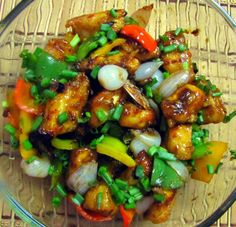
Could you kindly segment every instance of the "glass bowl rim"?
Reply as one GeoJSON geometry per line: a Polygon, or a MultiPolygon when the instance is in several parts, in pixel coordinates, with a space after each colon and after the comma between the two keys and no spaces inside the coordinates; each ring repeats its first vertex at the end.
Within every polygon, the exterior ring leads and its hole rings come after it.
{"type": "MultiPolygon", "coordinates": [[[[9,205],[20,218],[26,222],[34,226],[44,227],[46,226],[42,224],[37,220],[26,210],[21,206],[7,190],[5,185],[0,181],[0,192],[2,192],[5,199],[9,205]]],[[[236,187],[225,201],[207,218],[196,226],[199,227],[209,226],[216,222],[232,205],[236,200],[236,187]]],[[[0,21],[0,38],[4,32],[10,25],[19,14],[29,5],[36,0],[23,0],[16,5],[2,21],[0,21]]],[[[226,21],[235,33],[236,35],[236,22],[221,5],[214,0],[205,0],[205,2],[217,11],[226,21]]]]}

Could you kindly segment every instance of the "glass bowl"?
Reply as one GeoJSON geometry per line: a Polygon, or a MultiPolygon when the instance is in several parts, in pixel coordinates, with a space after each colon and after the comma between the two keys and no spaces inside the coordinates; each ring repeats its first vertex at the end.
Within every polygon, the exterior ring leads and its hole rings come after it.
{"type": "MultiPolygon", "coordinates": [[[[77,0],[23,0],[8,16],[0,25],[0,99],[4,101],[7,90],[13,87],[17,76],[21,73],[19,53],[25,48],[32,50],[37,46],[43,47],[47,40],[54,37],[60,37],[64,35],[66,30],[64,25],[68,19],[78,15],[114,8],[124,8],[130,13],[143,6],[153,3],[154,9],[147,29],[155,38],[166,31],[180,27],[190,29],[199,29],[199,36],[188,36],[188,43],[193,55],[193,59],[198,65],[201,74],[206,74],[215,84],[219,86],[224,94],[223,98],[229,113],[236,108],[236,46],[235,37],[236,25],[232,18],[214,1],[154,0],[77,0]]],[[[58,209],[53,209],[50,202],[51,194],[49,190],[49,183],[48,179],[41,180],[28,177],[22,173],[19,166],[20,158],[18,152],[12,150],[9,145],[9,137],[3,132],[4,118],[0,120],[0,187],[3,194],[15,212],[25,221],[34,226],[118,226],[122,224],[119,218],[114,222],[98,224],[85,221],[77,215],[73,209],[66,202],[58,209]]],[[[211,183],[207,184],[191,180],[178,193],[177,200],[169,220],[162,226],[209,226],[220,217],[223,213],[236,200],[236,161],[230,161],[229,151],[223,158],[224,163],[220,172],[213,179],[211,183]]],[[[211,138],[215,140],[228,141],[230,148],[236,148],[236,118],[228,124],[209,125],[211,138]]],[[[137,217],[133,226],[153,226],[150,222],[144,221],[141,217],[137,217]]],[[[5,211],[3,210],[2,217],[5,211]]]]}

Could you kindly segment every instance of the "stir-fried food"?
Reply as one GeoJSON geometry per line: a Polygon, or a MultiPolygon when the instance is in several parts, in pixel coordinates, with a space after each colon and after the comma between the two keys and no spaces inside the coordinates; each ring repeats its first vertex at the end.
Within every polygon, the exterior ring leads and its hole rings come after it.
{"type": "Polygon", "coordinates": [[[130,18],[124,9],[113,9],[69,19],[65,26],[72,29],[62,39],[50,39],[44,49],[38,48],[32,52],[24,49],[20,55],[24,71],[18,80],[15,89],[8,95],[4,105],[4,116],[8,119],[4,129],[9,134],[12,147],[19,150],[22,159],[21,166],[24,173],[32,177],[51,177],[51,189],[56,193],[52,200],[52,205],[57,208],[61,203],[63,198],[67,198],[75,207],[79,215],[88,220],[98,222],[112,220],[120,212],[126,227],[131,223],[135,214],[141,215],[155,223],[166,222],[174,205],[176,192],[188,179],[191,174],[193,178],[208,183],[219,169],[220,162],[227,149],[227,144],[219,141],[209,141],[209,131],[201,126],[211,123],[229,122],[236,114],[234,112],[228,115],[221,97],[223,93],[205,76],[197,73],[196,64],[192,62],[192,54],[185,38],[190,36],[188,31],[181,28],[167,32],[155,39],[145,30],[153,5],[137,10],[130,18]]]}

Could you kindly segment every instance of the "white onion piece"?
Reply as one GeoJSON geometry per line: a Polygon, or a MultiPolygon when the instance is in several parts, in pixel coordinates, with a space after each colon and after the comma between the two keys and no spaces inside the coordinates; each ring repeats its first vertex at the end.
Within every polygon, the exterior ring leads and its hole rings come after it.
{"type": "Polygon", "coordinates": [[[177,161],[166,161],[177,173],[182,179],[182,180],[186,182],[188,180],[189,176],[189,172],[186,166],[180,161],[176,160],[177,161]]]}
{"type": "Polygon", "coordinates": [[[131,141],[130,146],[130,148],[132,152],[133,152],[135,157],[137,157],[138,154],[143,150],[147,151],[149,147],[140,141],[140,139],[136,138],[135,138],[131,141]]]}
{"type": "Polygon", "coordinates": [[[155,130],[152,131],[143,133],[142,133],[137,136],[138,139],[142,142],[149,147],[154,146],[152,145],[160,146],[161,142],[161,138],[159,133],[155,130]]]}
{"type": "Polygon", "coordinates": [[[136,205],[136,211],[138,214],[142,214],[145,213],[154,202],[154,200],[152,196],[147,196],[137,202],[136,205]]]}
{"type": "Polygon", "coordinates": [[[119,66],[115,65],[105,65],[99,70],[98,75],[98,80],[101,86],[108,90],[116,90],[120,88],[124,85],[127,80],[128,76],[128,74],[127,70],[119,66]]]}
{"type": "Polygon", "coordinates": [[[161,84],[164,80],[163,73],[159,70],[157,70],[152,76],[153,80],[154,78],[157,79],[157,83],[156,83],[152,86],[152,90],[156,90],[161,84]]]}
{"type": "Polygon", "coordinates": [[[134,77],[135,81],[141,81],[146,79],[152,76],[163,63],[164,62],[158,61],[159,62],[152,61],[154,62],[148,62],[141,64],[137,70],[136,69],[135,75],[134,77]]]}
{"type": "Polygon", "coordinates": [[[149,99],[148,100],[149,104],[152,109],[155,110],[157,117],[159,117],[160,111],[158,105],[153,101],[155,100],[149,99]]]}
{"type": "Polygon", "coordinates": [[[36,157],[36,159],[32,161],[32,162],[28,164],[25,160],[22,159],[21,163],[21,167],[24,173],[28,175],[28,176],[42,178],[47,177],[49,168],[50,166],[50,162],[48,158],[46,157],[41,157],[43,158],[36,157]]]}
{"type": "Polygon", "coordinates": [[[96,180],[97,176],[97,171],[98,163],[94,161],[87,163],[82,165],[82,166],[69,176],[67,183],[68,187],[72,189],[72,190],[81,194],[84,194],[91,186],[91,182],[93,182],[96,180]]]}
{"type": "Polygon", "coordinates": [[[186,84],[189,82],[190,78],[189,72],[184,71],[180,71],[180,72],[173,74],[162,82],[160,86],[157,90],[158,94],[162,96],[161,97],[165,98],[170,96],[171,95],[176,91],[179,86],[186,84]]]}

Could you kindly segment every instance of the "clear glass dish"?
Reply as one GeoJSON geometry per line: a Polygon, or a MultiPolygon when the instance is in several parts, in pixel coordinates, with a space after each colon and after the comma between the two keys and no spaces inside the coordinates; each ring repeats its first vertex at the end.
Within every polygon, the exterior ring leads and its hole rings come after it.
{"type": "MultiPolygon", "coordinates": [[[[236,108],[236,48],[235,37],[236,25],[232,18],[214,1],[180,0],[173,1],[155,0],[142,0],[138,1],[132,0],[78,0],[23,0],[8,16],[0,25],[0,101],[4,100],[7,90],[13,86],[16,78],[21,73],[19,53],[25,48],[33,50],[37,46],[43,47],[48,39],[62,36],[66,31],[64,25],[68,19],[78,15],[114,8],[124,8],[130,13],[143,6],[153,3],[154,9],[147,30],[155,37],[169,30],[180,27],[200,30],[199,36],[188,36],[188,42],[193,55],[193,59],[198,65],[201,73],[209,76],[213,82],[219,86],[224,94],[224,101],[229,113],[236,108]]],[[[119,218],[112,223],[95,224],[83,221],[65,201],[63,206],[56,210],[51,207],[50,199],[52,195],[49,191],[49,179],[42,180],[34,179],[23,175],[19,167],[20,158],[19,154],[10,148],[8,136],[3,131],[4,120],[1,116],[0,127],[0,188],[10,205],[21,218],[33,226],[102,226],[117,226],[121,225],[119,218]]],[[[236,200],[236,161],[229,161],[230,157],[227,153],[224,157],[224,164],[219,174],[208,184],[190,180],[178,194],[177,200],[170,219],[162,226],[210,226],[236,200]]],[[[227,141],[232,148],[236,148],[236,118],[228,124],[209,125],[212,139],[216,140],[227,141]]],[[[152,226],[151,222],[143,221],[141,217],[137,217],[133,226],[152,226]]]]}

